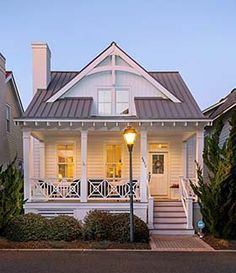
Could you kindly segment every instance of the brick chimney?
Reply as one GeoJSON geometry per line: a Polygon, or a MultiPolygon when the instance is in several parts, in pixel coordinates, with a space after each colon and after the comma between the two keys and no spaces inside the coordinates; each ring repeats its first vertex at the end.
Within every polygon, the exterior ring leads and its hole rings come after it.
{"type": "Polygon", "coordinates": [[[40,42],[38,43],[32,43],[32,59],[33,79],[33,94],[35,94],[38,88],[39,89],[46,89],[50,81],[51,75],[51,53],[49,48],[47,44],[45,43],[40,42]]]}

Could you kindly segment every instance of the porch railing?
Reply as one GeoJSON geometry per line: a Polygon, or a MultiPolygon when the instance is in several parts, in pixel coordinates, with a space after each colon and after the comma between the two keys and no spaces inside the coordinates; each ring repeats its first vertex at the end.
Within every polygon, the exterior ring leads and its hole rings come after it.
{"type": "Polygon", "coordinates": [[[151,196],[150,183],[150,182],[149,180],[147,185],[148,201],[148,227],[151,229],[155,228],[154,227],[154,198],[155,197],[151,196]]]}
{"type": "MultiPolygon", "coordinates": [[[[59,180],[58,178],[32,178],[30,179],[31,195],[31,200],[76,200],[74,199],[80,200],[81,196],[81,179],[63,179],[59,180]]],[[[101,179],[88,179],[88,189],[87,196],[88,200],[128,200],[130,193],[130,187],[128,179],[117,179],[113,180],[105,179],[101,179]]],[[[140,193],[139,184],[138,180],[134,179],[133,182],[133,194],[134,200],[140,200],[140,193]]]]}
{"type": "Polygon", "coordinates": [[[76,199],[80,199],[81,195],[81,183],[80,179],[63,179],[59,180],[58,178],[40,179],[35,178],[31,179],[31,198],[33,199],[60,200],[65,199],[67,200],[72,199],[72,200],[76,199]]]}
{"type": "MultiPolygon", "coordinates": [[[[129,199],[130,191],[130,186],[128,180],[129,179],[117,179],[113,180],[107,179],[89,179],[88,182],[88,199],[91,200],[102,200],[106,199],[113,200],[127,200],[129,199]]],[[[133,194],[134,200],[136,200],[140,199],[140,193],[139,184],[138,180],[134,179],[133,182],[133,194]]]]}
{"type": "Polygon", "coordinates": [[[180,177],[180,185],[179,189],[180,191],[180,195],[183,206],[187,220],[187,223],[186,228],[189,229],[193,229],[193,203],[194,195],[190,185],[189,179],[182,177],[180,177]]]}

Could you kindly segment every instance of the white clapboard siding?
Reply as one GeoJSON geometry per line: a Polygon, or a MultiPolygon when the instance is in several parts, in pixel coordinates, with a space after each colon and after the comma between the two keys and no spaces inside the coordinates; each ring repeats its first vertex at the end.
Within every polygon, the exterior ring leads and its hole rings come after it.
{"type": "Polygon", "coordinates": [[[40,175],[40,142],[36,139],[33,137],[31,137],[32,145],[31,143],[32,150],[33,162],[31,162],[32,164],[33,170],[31,174],[30,173],[31,177],[39,177],[40,175]]]}

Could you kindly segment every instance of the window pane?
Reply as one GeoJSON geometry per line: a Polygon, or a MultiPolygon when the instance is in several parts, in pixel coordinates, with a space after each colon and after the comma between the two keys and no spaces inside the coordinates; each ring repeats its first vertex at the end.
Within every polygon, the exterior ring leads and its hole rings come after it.
{"type": "Polygon", "coordinates": [[[98,108],[99,108],[98,111],[99,109],[99,114],[105,114],[107,115],[112,113],[112,104],[110,103],[99,103],[98,108]]]}
{"type": "Polygon", "coordinates": [[[104,102],[110,102],[112,101],[112,97],[111,90],[100,90],[98,93],[98,99],[99,103],[104,102]]]}
{"type": "Polygon", "coordinates": [[[121,149],[121,146],[119,145],[107,145],[106,148],[106,177],[109,178],[119,178],[121,177],[122,169],[121,149]]]}
{"type": "Polygon", "coordinates": [[[116,113],[119,114],[128,114],[129,112],[129,104],[127,103],[117,103],[116,106],[116,113]]]}
{"type": "Polygon", "coordinates": [[[152,173],[155,174],[164,174],[164,155],[152,155],[152,173]]]}
{"type": "Polygon", "coordinates": [[[125,90],[117,90],[116,88],[116,102],[124,102],[128,103],[129,101],[129,91],[125,90]]]}
{"type": "Polygon", "coordinates": [[[73,146],[72,144],[68,144],[64,145],[60,144],[61,145],[57,145],[57,151],[58,169],[58,177],[66,177],[71,178],[73,177],[74,167],[74,163],[73,146]]]}

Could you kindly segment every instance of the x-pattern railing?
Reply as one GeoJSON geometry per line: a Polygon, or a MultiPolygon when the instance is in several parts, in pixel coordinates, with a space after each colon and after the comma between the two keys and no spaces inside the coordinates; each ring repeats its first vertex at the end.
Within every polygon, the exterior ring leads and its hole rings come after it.
{"type": "MultiPolygon", "coordinates": [[[[129,199],[130,191],[130,186],[128,181],[127,180],[119,179],[114,180],[104,179],[89,179],[88,182],[88,198],[90,199],[94,199],[98,200],[99,199],[121,199],[125,200],[129,199]]],[[[139,199],[139,184],[137,180],[133,180],[133,193],[134,199],[139,199]]]]}
{"type": "Polygon", "coordinates": [[[31,194],[32,198],[37,199],[42,199],[42,198],[50,200],[51,199],[55,200],[57,199],[61,200],[62,199],[76,199],[74,198],[80,199],[81,191],[81,184],[80,179],[73,179],[75,180],[65,179],[60,180],[58,179],[32,179],[31,182],[31,194]]]}

